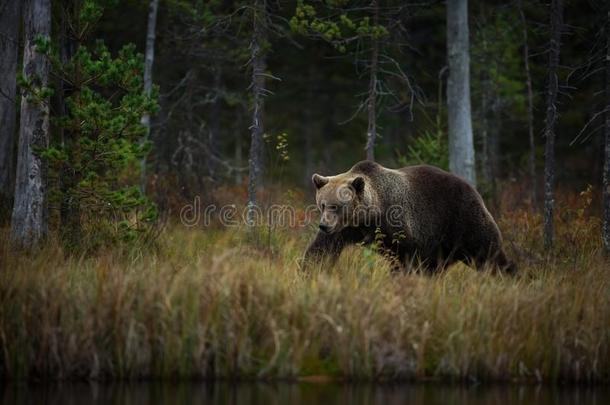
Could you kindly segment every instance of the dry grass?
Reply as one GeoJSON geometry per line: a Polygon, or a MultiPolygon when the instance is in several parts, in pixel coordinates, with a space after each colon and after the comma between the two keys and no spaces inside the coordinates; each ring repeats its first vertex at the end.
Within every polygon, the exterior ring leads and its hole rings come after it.
{"type": "Polygon", "coordinates": [[[5,242],[0,247],[0,378],[184,378],[188,377],[231,378],[296,378],[306,376],[325,376],[355,379],[402,379],[598,381],[610,378],[610,271],[591,235],[569,254],[570,241],[560,230],[559,253],[550,258],[544,256],[531,237],[539,231],[540,219],[525,213],[514,213],[501,223],[517,254],[521,255],[521,274],[514,278],[479,272],[457,265],[440,275],[390,274],[386,261],[364,248],[349,249],[335,269],[302,274],[296,265],[309,235],[289,230],[275,230],[266,248],[253,248],[243,230],[194,230],[176,226],[163,233],[158,252],[107,252],[88,258],[71,257],[52,244],[30,258],[11,254],[5,242]]]}

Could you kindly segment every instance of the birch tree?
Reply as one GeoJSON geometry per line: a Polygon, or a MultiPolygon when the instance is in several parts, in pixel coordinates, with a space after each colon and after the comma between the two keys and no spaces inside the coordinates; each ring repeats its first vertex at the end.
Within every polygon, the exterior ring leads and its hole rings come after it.
{"type": "Polygon", "coordinates": [[[475,158],[471,117],[469,51],[468,4],[468,0],[453,0],[447,2],[447,44],[449,75],[447,85],[447,97],[449,144],[449,163],[451,172],[463,178],[473,185],[476,185],[475,158]]]}
{"type": "Polygon", "coordinates": [[[553,219],[554,211],[555,156],[555,134],[558,115],[556,106],[558,90],[558,77],[557,72],[559,63],[560,51],[561,32],[563,23],[563,7],[562,0],[552,0],[550,7],[550,38],[547,80],[546,99],[546,113],[544,133],[545,139],[545,160],[544,183],[544,246],[548,249],[552,247],[554,235],[554,223],[553,219]]]}
{"type": "MultiPolygon", "coordinates": [[[[13,0],[1,0],[0,5],[0,125],[0,211],[8,213],[13,201],[15,168],[14,155],[16,124],[16,77],[18,61],[18,43],[21,2],[13,0]]],[[[0,221],[8,220],[4,215],[0,215],[0,221]]]]}
{"type": "Polygon", "coordinates": [[[49,66],[48,58],[36,48],[47,46],[50,40],[51,22],[51,0],[29,0],[25,2],[24,19],[23,87],[27,90],[21,101],[20,131],[19,135],[15,195],[11,227],[11,238],[19,247],[30,248],[38,244],[47,234],[46,196],[47,192],[45,163],[40,155],[40,150],[48,147],[49,137],[49,107],[48,103],[49,93],[47,86],[48,82],[49,66]]]}
{"type": "MultiPolygon", "coordinates": [[[[151,97],[152,87],[152,73],[154,58],[156,31],[156,25],[159,0],[150,0],[148,18],[145,56],[144,71],[144,90],[147,95],[151,97]]],[[[146,187],[146,156],[144,156],[141,161],[141,180],[140,189],[144,194],[146,187]]],[[[145,142],[149,139],[151,130],[151,118],[149,113],[143,115],[141,122],[145,126],[146,130],[144,141],[145,142]]]]}

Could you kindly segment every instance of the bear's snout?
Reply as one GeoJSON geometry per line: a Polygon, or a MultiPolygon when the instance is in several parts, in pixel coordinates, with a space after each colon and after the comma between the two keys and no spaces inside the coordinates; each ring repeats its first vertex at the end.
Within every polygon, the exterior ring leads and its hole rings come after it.
{"type": "Polygon", "coordinates": [[[321,223],[319,225],[319,229],[324,232],[327,233],[329,233],[331,229],[332,228],[328,225],[321,223]]]}

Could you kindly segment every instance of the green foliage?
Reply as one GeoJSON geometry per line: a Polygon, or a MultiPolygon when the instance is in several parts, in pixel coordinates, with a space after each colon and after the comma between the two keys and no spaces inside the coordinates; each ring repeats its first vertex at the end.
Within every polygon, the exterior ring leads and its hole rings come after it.
{"type": "Polygon", "coordinates": [[[339,52],[343,53],[347,51],[347,45],[354,40],[366,38],[375,40],[383,38],[389,34],[387,28],[380,24],[372,24],[369,15],[362,15],[358,7],[348,1],[327,1],[322,11],[318,12],[314,6],[307,3],[303,0],[299,0],[294,15],[290,20],[290,26],[292,31],[301,35],[305,35],[319,38],[333,45],[339,52]]]}
{"type": "Polygon", "coordinates": [[[275,148],[279,158],[282,161],[289,161],[290,159],[288,148],[288,134],[284,132],[279,134],[278,134],[276,138],[277,142],[275,148]]]}
{"type": "Polygon", "coordinates": [[[17,77],[17,82],[18,86],[22,89],[24,95],[29,102],[36,103],[40,104],[45,102],[52,96],[54,92],[52,88],[47,86],[41,86],[38,81],[36,77],[27,77],[20,73],[17,77]]]}
{"type": "Polygon", "coordinates": [[[445,135],[441,131],[436,134],[430,132],[426,132],[422,135],[414,138],[412,142],[407,149],[407,154],[399,157],[399,162],[403,165],[410,165],[427,164],[439,167],[447,171],[449,166],[448,147],[448,143],[445,135]]]}
{"type": "MultiPolygon", "coordinates": [[[[65,62],[54,47],[48,46],[44,49],[50,58],[54,75],[62,79],[70,88],[64,99],[66,110],[64,115],[53,117],[53,123],[59,136],[54,136],[50,146],[43,154],[50,166],[50,177],[56,181],[51,189],[51,206],[60,211],[62,229],[69,245],[93,248],[118,242],[132,242],[147,234],[157,217],[156,206],[134,186],[137,176],[137,161],[148,153],[151,145],[141,140],[146,130],[140,122],[142,115],[156,113],[157,88],[148,97],[143,88],[143,57],[135,52],[135,45],[125,45],[114,58],[101,40],[90,44],[80,42],[74,54],[65,62]]],[[[71,22],[79,33],[85,30],[77,24],[82,24],[88,28],[101,17],[104,7],[114,2],[101,0],[86,0],[82,5],[71,22]]]]}
{"type": "Polygon", "coordinates": [[[263,139],[265,143],[265,149],[266,147],[265,155],[268,156],[268,175],[275,180],[280,181],[284,175],[286,167],[290,163],[289,136],[287,132],[280,132],[278,135],[274,135],[267,133],[263,134],[263,139]]]}
{"type": "Polygon", "coordinates": [[[170,13],[183,13],[187,15],[195,22],[206,28],[210,26],[217,21],[219,14],[218,9],[223,7],[223,2],[219,0],[204,0],[206,1],[199,0],[195,1],[189,0],[167,0],[166,4],[167,8],[170,13]]]}
{"type": "MultiPolygon", "coordinates": [[[[29,102],[36,103],[45,103],[54,93],[52,88],[48,86],[42,86],[40,82],[40,78],[33,75],[27,76],[21,72],[17,75],[16,81],[19,87],[21,88],[24,95],[29,102]]],[[[47,36],[37,35],[34,40],[34,43],[36,52],[44,54],[48,53],[50,49],[50,38],[47,36]]]]}

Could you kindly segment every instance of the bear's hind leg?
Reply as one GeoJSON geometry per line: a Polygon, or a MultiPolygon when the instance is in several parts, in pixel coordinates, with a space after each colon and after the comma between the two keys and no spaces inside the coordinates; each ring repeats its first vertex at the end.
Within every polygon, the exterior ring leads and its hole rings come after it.
{"type": "Polygon", "coordinates": [[[517,268],[516,264],[508,259],[504,251],[500,250],[492,259],[492,263],[500,270],[508,274],[513,275],[517,274],[517,268]]]}
{"type": "Polygon", "coordinates": [[[477,269],[482,269],[486,267],[491,267],[495,270],[498,270],[507,274],[511,275],[515,275],[517,272],[517,268],[514,262],[508,260],[504,251],[500,249],[494,253],[486,255],[476,257],[474,261],[476,265],[477,269]]]}

